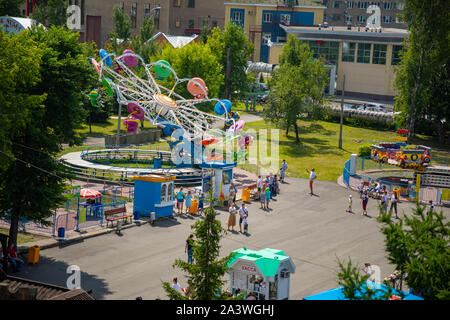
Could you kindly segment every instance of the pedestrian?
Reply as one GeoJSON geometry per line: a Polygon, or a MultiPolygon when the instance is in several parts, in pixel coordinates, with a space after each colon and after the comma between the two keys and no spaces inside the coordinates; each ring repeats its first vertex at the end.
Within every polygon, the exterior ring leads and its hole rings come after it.
{"type": "Polygon", "coordinates": [[[233,183],[230,185],[229,192],[229,204],[234,203],[236,199],[236,196],[237,190],[233,183]]]}
{"type": "Polygon", "coordinates": [[[230,205],[229,210],[229,216],[227,222],[228,229],[226,230],[230,231],[230,226],[232,229],[233,232],[236,224],[236,218],[237,210],[236,205],[234,202],[230,205]]]}
{"type": "MultiPolygon", "coordinates": [[[[171,286],[173,290],[176,290],[174,291],[179,292],[181,288],[177,281],[177,280],[176,276],[174,279],[173,277],[173,282],[171,286]]],[[[170,298],[170,300],[174,300],[174,298],[170,298]]]]}
{"type": "Polygon", "coordinates": [[[190,213],[190,209],[192,204],[192,198],[191,191],[188,191],[188,195],[187,193],[185,202],[186,210],[186,214],[189,214],[190,213]]]}
{"type": "MultiPolygon", "coordinates": [[[[274,178],[272,173],[271,173],[268,180],[269,188],[271,192],[271,197],[273,194],[273,184],[274,178]]],[[[266,201],[267,199],[267,194],[266,196],[266,201]]]]}
{"type": "Polygon", "coordinates": [[[242,224],[243,220],[246,216],[247,214],[248,216],[248,210],[245,206],[245,203],[242,203],[242,206],[239,211],[240,218],[239,221],[240,232],[242,233],[242,224]]]}
{"type": "Polygon", "coordinates": [[[310,175],[309,182],[310,190],[310,194],[313,195],[314,195],[313,190],[313,183],[316,178],[317,174],[316,176],[315,168],[313,168],[312,167],[311,172],[307,169],[306,168],[307,173],[311,174],[310,175]]]}
{"type": "Polygon", "coordinates": [[[205,197],[203,191],[199,197],[198,212],[199,215],[203,214],[204,207],[204,203],[205,197]]]}
{"type": "Polygon", "coordinates": [[[429,208],[428,214],[432,213],[434,210],[434,205],[432,200],[429,200],[428,208],[429,208]]]}
{"type": "Polygon", "coordinates": [[[348,207],[346,211],[346,212],[353,213],[352,210],[352,196],[350,193],[348,200],[348,207]]]}
{"type": "Polygon", "coordinates": [[[283,159],[283,160],[280,171],[280,182],[283,183],[284,183],[284,179],[288,166],[286,162],[287,161],[283,159]]]}
{"type": "Polygon", "coordinates": [[[243,221],[244,227],[244,234],[248,234],[248,214],[245,214],[243,221]]]}
{"type": "Polygon", "coordinates": [[[362,181],[361,181],[358,188],[359,189],[360,197],[361,198],[364,191],[364,185],[362,181]]]}
{"type": "Polygon", "coordinates": [[[387,210],[389,199],[387,191],[384,191],[382,197],[381,202],[382,210],[383,214],[387,214],[387,210]]]}
{"type": "Polygon", "coordinates": [[[269,209],[269,205],[271,197],[271,193],[270,188],[267,188],[266,191],[266,204],[265,209],[269,209]]]}
{"type": "Polygon", "coordinates": [[[258,192],[257,197],[259,200],[261,192],[262,188],[262,180],[260,175],[259,174],[257,181],[257,192],[258,192]]]}
{"type": "Polygon", "coordinates": [[[184,195],[183,188],[180,188],[179,192],[177,194],[177,205],[178,213],[181,215],[183,215],[183,209],[184,199],[184,195]]]}
{"type": "Polygon", "coordinates": [[[277,188],[279,188],[277,175],[274,175],[273,182],[273,193],[274,197],[275,195],[276,197],[279,192],[279,189],[277,188]]]}
{"type": "Polygon", "coordinates": [[[394,192],[393,190],[391,197],[391,205],[389,210],[390,214],[392,213],[392,209],[394,209],[395,213],[395,218],[398,219],[397,207],[398,197],[397,192],[394,192]]]}
{"type": "Polygon", "coordinates": [[[368,194],[368,193],[366,189],[363,193],[362,198],[361,196],[363,211],[362,215],[367,215],[367,205],[369,197],[368,194]]]}
{"type": "Polygon", "coordinates": [[[260,198],[261,208],[265,210],[266,208],[266,192],[263,190],[261,190],[260,194],[260,198]]]}
{"type": "Polygon", "coordinates": [[[18,257],[16,251],[14,244],[11,243],[7,251],[7,254],[8,258],[12,265],[13,269],[14,272],[18,272],[20,268],[24,263],[23,260],[18,257]]]}
{"type": "Polygon", "coordinates": [[[194,242],[193,235],[191,234],[186,241],[185,249],[185,253],[187,253],[188,257],[188,263],[191,264],[193,263],[193,244],[194,242]]]}

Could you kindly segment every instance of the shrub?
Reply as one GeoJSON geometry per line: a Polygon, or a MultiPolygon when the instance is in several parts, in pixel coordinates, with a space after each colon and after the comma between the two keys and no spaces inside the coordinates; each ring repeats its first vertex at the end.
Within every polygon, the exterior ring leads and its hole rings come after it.
{"type": "Polygon", "coordinates": [[[364,146],[360,146],[358,150],[358,156],[361,157],[367,157],[371,155],[371,145],[362,145],[364,146]]]}

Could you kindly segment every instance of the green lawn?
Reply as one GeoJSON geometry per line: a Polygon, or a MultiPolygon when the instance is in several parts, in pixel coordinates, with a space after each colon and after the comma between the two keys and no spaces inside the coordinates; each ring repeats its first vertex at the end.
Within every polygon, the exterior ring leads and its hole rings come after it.
{"type": "MultiPolygon", "coordinates": [[[[17,244],[19,245],[30,242],[38,241],[43,239],[47,239],[47,237],[42,236],[24,232],[19,232],[17,241],[18,243],[17,244]]],[[[6,234],[8,235],[9,234],[9,230],[8,229],[0,228],[0,233],[6,234]]]]}
{"type": "MultiPolygon", "coordinates": [[[[92,132],[89,134],[89,125],[85,124],[82,129],[75,130],[78,132],[83,134],[87,136],[95,137],[109,135],[117,133],[117,125],[118,119],[110,118],[104,123],[95,123],[91,124],[91,128],[92,132]]],[[[121,120],[122,124],[121,125],[121,133],[126,133],[126,129],[123,124],[123,120],[127,118],[122,116],[121,120]]],[[[144,129],[153,128],[155,126],[151,126],[148,121],[144,121],[144,129]]]]}
{"type": "MultiPolygon", "coordinates": [[[[295,133],[291,131],[286,138],[284,129],[279,131],[279,157],[280,163],[285,158],[289,167],[287,173],[288,176],[294,177],[309,178],[306,168],[311,169],[313,166],[316,170],[318,180],[328,180],[335,181],[342,173],[344,162],[350,159],[350,155],[354,153],[358,153],[358,149],[361,145],[372,144],[385,141],[397,141],[397,134],[393,132],[380,130],[361,128],[343,125],[343,149],[338,149],[339,131],[339,123],[335,123],[322,121],[299,121],[299,129],[300,145],[295,140],[295,133]]],[[[259,121],[246,124],[245,129],[272,129],[274,126],[264,121],[259,121]]],[[[418,144],[424,142],[431,146],[437,146],[434,139],[422,136],[416,143],[418,144]]],[[[242,168],[256,172],[256,165],[243,165],[242,168]]]]}

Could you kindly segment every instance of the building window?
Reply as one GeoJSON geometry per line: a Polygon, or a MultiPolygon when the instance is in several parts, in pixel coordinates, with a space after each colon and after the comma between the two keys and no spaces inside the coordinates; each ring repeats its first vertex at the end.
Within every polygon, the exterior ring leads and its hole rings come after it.
{"type": "Polygon", "coordinates": [[[393,8],[393,3],[391,2],[384,2],[384,9],[387,10],[392,10],[393,8]]]}
{"type": "Polygon", "coordinates": [[[291,15],[289,14],[280,14],[280,21],[281,23],[286,25],[290,25],[290,23],[291,15]]]}
{"type": "Polygon", "coordinates": [[[357,19],[358,23],[365,23],[366,21],[366,16],[362,15],[358,16],[357,19]]]}
{"type": "Polygon", "coordinates": [[[161,198],[160,202],[162,203],[166,201],[166,198],[167,188],[166,184],[162,184],[161,189],[161,198]]]}
{"type": "Polygon", "coordinates": [[[316,58],[324,58],[326,62],[336,63],[338,61],[339,51],[339,42],[329,41],[324,41],[316,40],[314,41],[307,41],[308,44],[311,50],[314,52],[313,55],[316,58]]]}
{"type": "Polygon", "coordinates": [[[189,20],[189,24],[187,25],[189,25],[189,29],[193,29],[195,27],[195,23],[194,20],[189,20]]]}
{"type": "Polygon", "coordinates": [[[392,16],[382,16],[382,22],[388,24],[392,23],[393,21],[393,20],[392,16]]]}
{"type": "Polygon", "coordinates": [[[392,56],[391,65],[398,65],[402,59],[401,58],[400,53],[402,52],[403,48],[403,46],[401,45],[393,45],[392,52],[392,56]]]}
{"type": "Polygon", "coordinates": [[[373,64],[386,64],[386,57],[387,45],[379,44],[374,44],[373,54],[372,61],[373,64]]]}
{"type": "Polygon", "coordinates": [[[272,13],[264,13],[263,22],[268,23],[272,22],[272,13]]]}
{"type": "Polygon", "coordinates": [[[232,15],[232,21],[235,22],[241,22],[242,20],[242,11],[234,11],[232,15]]]}
{"type": "Polygon", "coordinates": [[[181,0],[174,0],[173,5],[175,7],[181,7],[181,0]]]}
{"type": "Polygon", "coordinates": [[[352,1],[347,1],[347,8],[349,9],[353,9],[354,7],[354,2],[352,1]]]}
{"type": "Polygon", "coordinates": [[[352,20],[352,17],[347,15],[346,17],[345,15],[346,20],[346,24],[351,24],[352,20]]]}
{"type": "Polygon", "coordinates": [[[352,42],[343,42],[342,57],[342,61],[347,62],[354,62],[355,58],[355,55],[356,43],[352,42]]]}
{"type": "Polygon", "coordinates": [[[380,7],[380,2],[376,2],[372,1],[371,0],[370,5],[374,5],[380,7]]]}
{"type": "Polygon", "coordinates": [[[341,19],[341,15],[337,14],[333,14],[332,16],[332,20],[335,21],[340,21],[341,19]]]}
{"type": "Polygon", "coordinates": [[[131,21],[131,26],[132,28],[136,28],[137,20],[137,3],[132,3],[131,8],[131,17],[130,15],[131,21]]]}
{"type": "Polygon", "coordinates": [[[181,27],[181,21],[180,17],[177,17],[175,23],[175,27],[177,27],[177,28],[181,27]]]}
{"type": "Polygon", "coordinates": [[[365,1],[358,1],[358,8],[361,9],[366,9],[367,7],[367,2],[365,1]]]}
{"type": "Polygon", "coordinates": [[[398,2],[396,6],[398,10],[404,10],[405,3],[403,2],[398,2]]]}
{"type": "Polygon", "coordinates": [[[264,45],[268,45],[269,43],[270,40],[271,42],[271,33],[263,33],[262,36],[262,42],[264,45]]]}
{"type": "Polygon", "coordinates": [[[195,8],[195,0],[188,0],[188,8],[195,8]]]}
{"type": "Polygon", "coordinates": [[[370,63],[371,44],[367,43],[359,43],[358,45],[357,58],[357,62],[360,63],[370,63]]]}
{"type": "Polygon", "coordinates": [[[334,6],[332,7],[337,8],[341,8],[341,1],[339,0],[335,0],[334,2],[334,6]]]}
{"type": "Polygon", "coordinates": [[[173,183],[171,183],[168,185],[167,200],[168,201],[173,201],[174,192],[173,189],[173,183]]]}

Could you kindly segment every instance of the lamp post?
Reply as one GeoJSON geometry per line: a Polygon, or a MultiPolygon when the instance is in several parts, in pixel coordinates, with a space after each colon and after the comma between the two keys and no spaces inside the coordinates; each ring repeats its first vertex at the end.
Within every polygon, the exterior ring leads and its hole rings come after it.
{"type": "Polygon", "coordinates": [[[341,107],[340,122],[340,126],[339,143],[339,148],[342,149],[342,142],[343,118],[344,101],[345,91],[345,73],[343,76],[343,84],[341,100],[341,107]]]}

